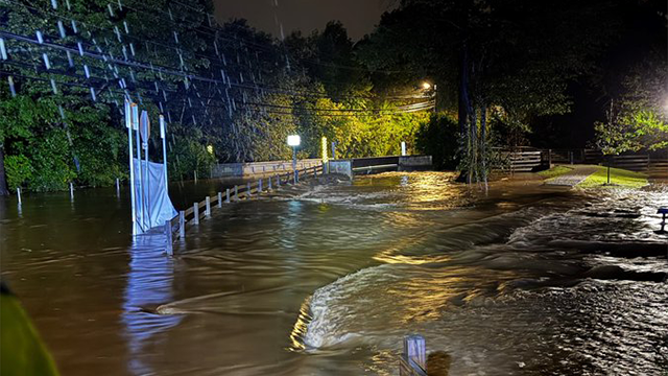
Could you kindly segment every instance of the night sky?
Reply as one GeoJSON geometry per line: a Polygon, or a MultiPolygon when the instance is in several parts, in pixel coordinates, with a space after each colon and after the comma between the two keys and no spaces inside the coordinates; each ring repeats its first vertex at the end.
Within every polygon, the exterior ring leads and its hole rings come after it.
{"type": "Polygon", "coordinates": [[[274,35],[280,38],[280,29],[276,24],[275,16],[283,24],[286,37],[292,30],[301,30],[306,36],[316,29],[323,30],[327,22],[331,20],[339,20],[343,22],[353,40],[358,40],[367,34],[373,31],[375,25],[379,23],[381,15],[393,1],[389,0],[278,0],[278,7],[274,7],[274,0],[214,0],[216,8],[215,13],[218,20],[227,21],[231,18],[243,18],[248,20],[250,25],[274,35]]]}

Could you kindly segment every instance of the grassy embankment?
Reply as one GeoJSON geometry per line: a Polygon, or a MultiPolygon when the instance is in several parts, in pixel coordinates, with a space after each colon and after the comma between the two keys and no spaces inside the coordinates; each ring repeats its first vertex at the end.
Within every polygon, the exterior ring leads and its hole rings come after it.
{"type": "MultiPolygon", "coordinates": [[[[611,168],[611,184],[607,184],[607,167],[603,166],[592,166],[598,168],[598,171],[591,175],[577,186],[583,188],[615,187],[638,188],[648,185],[647,175],[637,172],[615,168],[611,168]]],[[[547,170],[536,173],[546,180],[552,179],[572,171],[571,167],[559,165],[547,170]]]]}
{"type": "Polygon", "coordinates": [[[537,173],[540,176],[547,180],[547,179],[551,179],[560,176],[569,172],[573,169],[565,166],[558,165],[550,169],[541,171],[537,173]]]}
{"type": "Polygon", "coordinates": [[[588,178],[578,185],[578,187],[585,188],[610,187],[640,188],[649,184],[648,181],[648,176],[642,173],[616,168],[611,168],[610,174],[611,178],[611,184],[607,185],[607,167],[603,166],[598,166],[599,170],[595,173],[589,176],[588,178]]]}

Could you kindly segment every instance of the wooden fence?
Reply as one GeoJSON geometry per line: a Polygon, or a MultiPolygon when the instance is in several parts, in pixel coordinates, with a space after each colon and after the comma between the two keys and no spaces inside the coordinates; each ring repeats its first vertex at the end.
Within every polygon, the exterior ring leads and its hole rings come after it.
{"type": "Polygon", "coordinates": [[[506,160],[507,164],[506,165],[507,167],[501,170],[506,170],[512,173],[517,172],[533,172],[548,168],[549,164],[548,160],[547,151],[533,148],[519,148],[521,149],[505,150],[500,150],[502,158],[506,160]]]}
{"type": "Polygon", "coordinates": [[[607,157],[603,155],[601,151],[596,149],[537,149],[525,147],[511,150],[502,150],[501,154],[507,159],[507,169],[511,172],[533,172],[541,169],[545,169],[555,164],[583,164],[594,165],[601,164],[606,166],[609,162],[612,167],[647,173],[651,177],[668,178],[668,153],[645,153],[627,154],[607,157]]]}
{"type": "Polygon", "coordinates": [[[271,190],[276,190],[285,185],[294,185],[305,179],[312,178],[324,174],[324,165],[320,165],[298,170],[294,173],[291,171],[260,179],[252,183],[248,183],[244,185],[238,185],[228,189],[224,192],[218,192],[217,196],[212,197],[208,196],[203,201],[194,203],[193,206],[184,211],[180,211],[178,216],[171,220],[166,222],[164,231],[168,238],[168,248],[171,243],[172,237],[185,238],[187,229],[190,227],[199,225],[201,218],[210,218],[214,208],[222,208],[223,203],[228,203],[251,199],[271,190]]]}

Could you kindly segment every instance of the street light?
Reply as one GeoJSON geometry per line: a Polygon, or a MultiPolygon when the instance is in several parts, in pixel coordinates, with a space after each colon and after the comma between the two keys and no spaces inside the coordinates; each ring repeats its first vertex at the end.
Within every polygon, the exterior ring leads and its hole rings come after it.
{"type": "Polygon", "coordinates": [[[295,185],[298,181],[297,169],[296,166],[297,166],[296,151],[297,147],[300,145],[301,141],[301,137],[298,135],[289,135],[287,139],[287,145],[293,148],[293,160],[292,164],[293,170],[293,178],[295,185]]]}
{"type": "Polygon", "coordinates": [[[432,86],[430,83],[425,81],[425,83],[424,81],[422,85],[424,89],[425,90],[430,90],[432,86]]]}

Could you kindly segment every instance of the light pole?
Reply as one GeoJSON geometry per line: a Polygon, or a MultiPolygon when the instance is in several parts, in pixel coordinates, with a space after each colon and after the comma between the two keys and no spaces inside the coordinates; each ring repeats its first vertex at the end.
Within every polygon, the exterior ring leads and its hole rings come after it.
{"type": "Polygon", "coordinates": [[[287,139],[287,144],[293,148],[293,159],[292,163],[293,171],[293,179],[295,184],[299,183],[298,182],[297,165],[297,160],[296,151],[301,142],[301,139],[299,135],[289,135],[287,139]]]}

